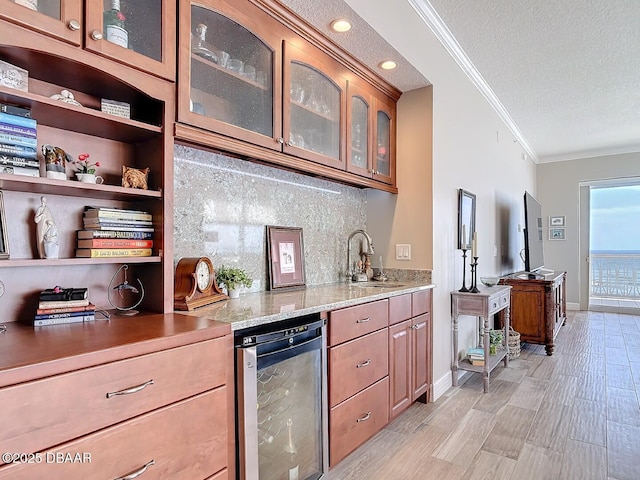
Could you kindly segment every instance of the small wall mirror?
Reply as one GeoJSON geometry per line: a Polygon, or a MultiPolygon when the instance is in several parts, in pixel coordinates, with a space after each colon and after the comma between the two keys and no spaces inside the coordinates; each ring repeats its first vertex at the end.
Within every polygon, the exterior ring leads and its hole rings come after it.
{"type": "Polygon", "coordinates": [[[462,189],[459,189],[458,194],[458,244],[457,249],[471,249],[473,233],[475,230],[476,204],[476,195],[462,189]]]}

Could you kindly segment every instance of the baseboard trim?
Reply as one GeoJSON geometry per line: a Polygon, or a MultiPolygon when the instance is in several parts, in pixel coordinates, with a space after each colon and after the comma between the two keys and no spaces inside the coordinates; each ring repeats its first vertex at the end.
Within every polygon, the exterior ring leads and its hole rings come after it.
{"type": "Polygon", "coordinates": [[[579,303],[573,303],[567,302],[566,306],[567,310],[578,311],[580,310],[580,306],[579,303]]]}

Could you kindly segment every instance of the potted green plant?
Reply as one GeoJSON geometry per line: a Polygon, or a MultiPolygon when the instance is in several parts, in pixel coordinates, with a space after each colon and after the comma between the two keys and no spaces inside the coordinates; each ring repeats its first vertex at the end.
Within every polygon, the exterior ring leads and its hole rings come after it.
{"type": "Polygon", "coordinates": [[[502,330],[489,330],[490,344],[490,355],[496,355],[497,351],[497,346],[503,343],[504,334],[502,330]]]}
{"type": "Polygon", "coordinates": [[[232,267],[226,267],[225,265],[221,265],[216,271],[216,279],[219,286],[223,284],[226,288],[228,293],[231,298],[238,298],[239,294],[239,288],[243,286],[249,288],[251,287],[253,282],[252,280],[243,269],[232,267]]]}

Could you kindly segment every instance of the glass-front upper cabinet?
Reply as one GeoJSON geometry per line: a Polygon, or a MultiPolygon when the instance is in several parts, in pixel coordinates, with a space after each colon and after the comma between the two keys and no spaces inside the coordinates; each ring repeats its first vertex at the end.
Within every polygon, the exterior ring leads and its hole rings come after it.
{"type": "Polygon", "coordinates": [[[181,31],[180,80],[178,113],[180,121],[276,150],[281,150],[281,118],[275,102],[281,98],[279,69],[281,65],[281,56],[273,45],[279,46],[280,38],[270,38],[268,25],[248,18],[246,14],[226,4],[223,14],[213,8],[214,0],[210,8],[185,2],[188,6],[188,30],[181,31]],[[246,25],[261,26],[261,31],[252,31],[246,25]],[[189,45],[188,51],[183,45],[189,45]]]}
{"type": "MultiPolygon", "coordinates": [[[[342,123],[345,117],[343,95],[346,90],[346,81],[339,73],[339,66],[323,64],[318,61],[321,55],[299,49],[285,41],[285,58],[284,81],[285,89],[290,95],[283,95],[284,115],[284,147],[282,151],[326,165],[344,169],[345,163],[342,123]]],[[[307,45],[306,49],[314,48],[307,45]]]]}
{"type": "Polygon", "coordinates": [[[13,21],[31,29],[77,46],[84,44],[86,49],[133,67],[171,80],[175,79],[175,50],[176,28],[175,22],[176,4],[168,0],[85,0],[0,0],[0,17],[13,21]]]}
{"type": "Polygon", "coordinates": [[[371,140],[372,110],[372,96],[366,91],[350,81],[348,85],[347,118],[347,170],[365,177],[372,177],[371,140]]]}
{"type": "Polygon", "coordinates": [[[373,179],[391,184],[395,184],[395,178],[396,134],[395,129],[396,107],[394,102],[387,98],[375,97],[375,109],[374,122],[375,142],[373,154],[373,179]]]}

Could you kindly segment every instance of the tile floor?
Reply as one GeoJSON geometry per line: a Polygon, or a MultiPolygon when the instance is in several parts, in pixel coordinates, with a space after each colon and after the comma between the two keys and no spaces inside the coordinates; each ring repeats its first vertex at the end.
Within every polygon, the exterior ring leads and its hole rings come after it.
{"type": "Polygon", "coordinates": [[[493,480],[566,479],[639,480],[640,473],[640,316],[597,312],[569,312],[569,318],[557,337],[554,356],[546,356],[543,346],[524,344],[521,356],[506,369],[500,365],[492,374],[490,393],[483,394],[481,374],[468,374],[461,387],[452,388],[433,404],[415,404],[325,476],[330,480],[400,480],[489,479],[493,480]]]}

